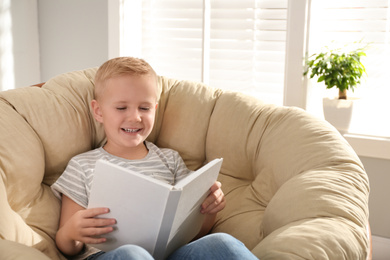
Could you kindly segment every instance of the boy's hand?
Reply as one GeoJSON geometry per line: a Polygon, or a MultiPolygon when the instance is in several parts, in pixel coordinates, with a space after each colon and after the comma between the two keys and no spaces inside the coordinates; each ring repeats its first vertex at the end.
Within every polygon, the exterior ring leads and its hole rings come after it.
{"type": "Polygon", "coordinates": [[[59,249],[66,255],[74,255],[80,252],[84,246],[85,243],[92,244],[102,243],[107,240],[98,236],[114,231],[112,225],[116,224],[116,220],[111,218],[96,218],[99,216],[109,212],[109,208],[98,208],[86,209],[76,203],[65,195],[62,195],[62,205],[59,229],[56,235],[56,243],[59,249]]]}
{"type": "Polygon", "coordinates": [[[221,189],[221,183],[217,181],[211,186],[210,191],[210,193],[201,206],[201,213],[204,214],[215,214],[220,211],[225,207],[226,203],[225,197],[223,192],[221,189]]]}
{"type": "Polygon", "coordinates": [[[92,208],[78,211],[66,222],[62,228],[66,229],[69,238],[75,241],[79,241],[83,243],[90,244],[96,244],[105,242],[107,238],[99,237],[100,236],[109,233],[113,231],[112,225],[116,223],[115,219],[101,218],[95,218],[100,215],[108,213],[110,211],[106,208],[92,208]]]}
{"type": "Polygon", "coordinates": [[[210,193],[206,199],[204,201],[201,206],[201,212],[202,214],[206,214],[204,221],[200,230],[196,237],[195,236],[194,240],[199,238],[209,233],[211,229],[215,222],[216,214],[224,208],[226,204],[226,202],[224,194],[221,189],[221,183],[217,181],[212,185],[210,189],[210,193]]]}

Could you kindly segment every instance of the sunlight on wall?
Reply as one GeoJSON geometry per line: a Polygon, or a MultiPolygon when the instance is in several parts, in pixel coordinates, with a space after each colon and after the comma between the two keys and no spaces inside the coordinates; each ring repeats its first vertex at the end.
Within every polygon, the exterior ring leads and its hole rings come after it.
{"type": "Polygon", "coordinates": [[[120,56],[127,56],[142,57],[142,25],[142,13],[138,11],[142,9],[142,0],[130,0],[132,1],[121,0],[120,3],[120,56]]]}
{"type": "Polygon", "coordinates": [[[14,60],[13,51],[12,25],[10,6],[10,0],[0,0],[0,90],[7,90],[15,88],[14,60]]]}

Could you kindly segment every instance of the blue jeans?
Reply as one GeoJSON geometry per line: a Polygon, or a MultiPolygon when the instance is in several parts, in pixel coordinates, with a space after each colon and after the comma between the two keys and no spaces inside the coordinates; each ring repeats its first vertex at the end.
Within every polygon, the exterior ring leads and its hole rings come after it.
{"type": "Polygon", "coordinates": [[[111,251],[107,252],[102,252],[102,251],[88,257],[86,260],[119,260],[123,259],[130,260],[153,260],[153,258],[146,250],[141,247],[134,245],[124,245],[122,246],[117,248],[111,251]]]}
{"type": "Polygon", "coordinates": [[[167,259],[170,260],[177,260],[181,259],[190,260],[205,260],[203,259],[212,260],[257,260],[258,258],[249,251],[242,242],[238,240],[232,236],[224,233],[215,233],[203,237],[184,246],[178,249],[170,255],[167,259]]]}
{"type": "MultiPolygon", "coordinates": [[[[227,234],[221,233],[216,233],[205,236],[178,249],[169,256],[166,260],[180,260],[178,259],[193,260],[254,260],[259,259],[246,248],[244,244],[235,238],[227,234]]],[[[148,252],[139,246],[131,245],[126,245],[106,253],[101,252],[86,258],[89,260],[117,260],[121,259],[132,260],[152,260],[153,258],[148,252]]]]}

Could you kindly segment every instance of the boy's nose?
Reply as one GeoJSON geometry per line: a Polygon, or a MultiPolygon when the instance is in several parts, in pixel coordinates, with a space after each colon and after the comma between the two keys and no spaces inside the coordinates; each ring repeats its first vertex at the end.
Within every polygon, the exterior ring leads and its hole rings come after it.
{"type": "Polygon", "coordinates": [[[133,111],[129,111],[129,113],[127,115],[127,120],[130,121],[138,122],[141,121],[141,115],[138,110],[131,110],[133,111]]]}

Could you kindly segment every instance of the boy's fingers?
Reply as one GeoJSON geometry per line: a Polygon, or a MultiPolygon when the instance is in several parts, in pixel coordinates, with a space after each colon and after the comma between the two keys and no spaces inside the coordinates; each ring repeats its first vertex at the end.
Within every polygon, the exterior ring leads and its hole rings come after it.
{"type": "MultiPolygon", "coordinates": [[[[104,237],[100,237],[98,236],[106,234],[112,231],[107,231],[109,232],[105,232],[98,235],[90,235],[86,234],[79,240],[82,242],[86,244],[97,244],[106,242],[108,240],[104,237]]],[[[93,234],[97,232],[92,232],[93,234]]]]}
{"type": "Polygon", "coordinates": [[[95,238],[99,238],[98,236],[106,234],[112,232],[114,230],[113,227],[103,227],[101,228],[87,228],[83,230],[82,235],[86,240],[89,237],[95,238]]]}
{"type": "Polygon", "coordinates": [[[210,213],[212,210],[213,212],[215,211],[217,212],[221,210],[225,207],[225,198],[223,193],[221,189],[219,187],[217,190],[211,193],[210,194],[205,200],[202,204],[202,207],[201,212],[204,213],[210,213]]]}
{"type": "Polygon", "coordinates": [[[107,208],[102,207],[100,208],[92,208],[84,210],[83,213],[85,218],[92,218],[97,216],[100,215],[109,213],[109,209],[107,208]]]}
{"type": "Polygon", "coordinates": [[[211,193],[212,193],[221,188],[222,184],[220,182],[216,181],[211,187],[210,189],[211,193]]]}
{"type": "Polygon", "coordinates": [[[211,187],[210,189],[210,193],[207,197],[202,205],[202,207],[206,207],[211,204],[215,203],[216,199],[217,201],[219,197],[224,196],[223,191],[222,193],[221,186],[222,186],[220,182],[216,181],[211,187]]]}
{"type": "Polygon", "coordinates": [[[101,227],[108,226],[116,224],[116,220],[113,218],[97,218],[97,216],[105,214],[109,212],[109,208],[90,208],[92,209],[88,209],[81,213],[84,220],[82,221],[81,226],[85,228],[92,227],[101,227]]]}
{"type": "Polygon", "coordinates": [[[220,201],[222,202],[217,205],[210,205],[206,208],[201,210],[201,213],[204,214],[213,214],[217,213],[222,210],[223,210],[225,206],[225,202],[224,201],[220,201]]]}
{"type": "Polygon", "coordinates": [[[92,218],[88,220],[87,227],[101,227],[110,226],[116,224],[116,220],[112,218],[92,218]]]}
{"type": "Polygon", "coordinates": [[[223,210],[226,204],[225,200],[223,199],[219,204],[214,207],[213,208],[210,204],[210,206],[204,210],[204,213],[210,214],[214,214],[219,212],[219,211],[223,210]]]}

